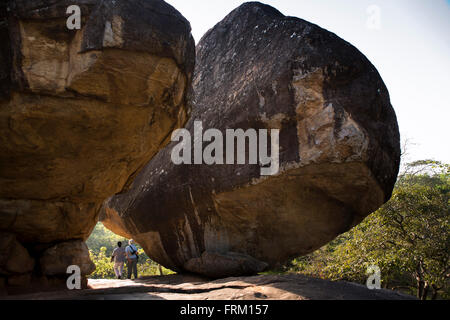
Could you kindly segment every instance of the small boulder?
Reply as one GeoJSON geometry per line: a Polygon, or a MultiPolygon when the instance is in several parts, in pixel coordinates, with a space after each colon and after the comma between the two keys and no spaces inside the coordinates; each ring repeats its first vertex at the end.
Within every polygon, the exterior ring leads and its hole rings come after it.
{"type": "Polygon", "coordinates": [[[63,275],[67,274],[67,268],[72,265],[80,266],[81,275],[88,275],[95,270],[95,264],[90,259],[89,251],[86,245],[83,241],[70,241],[60,243],[46,250],[41,257],[40,262],[41,269],[43,274],[48,276],[59,275],[63,275]]]}
{"type": "Polygon", "coordinates": [[[27,273],[33,270],[35,264],[33,259],[30,255],[27,249],[20,244],[17,240],[15,235],[10,233],[0,233],[0,274],[8,275],[11,274],[18,274],[27,273]]]}

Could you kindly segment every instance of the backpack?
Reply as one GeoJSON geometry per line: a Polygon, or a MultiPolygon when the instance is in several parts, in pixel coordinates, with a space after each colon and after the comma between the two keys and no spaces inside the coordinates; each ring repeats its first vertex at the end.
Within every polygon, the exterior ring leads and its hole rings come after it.
{"type": "Polygon", "coordinates": [[[130,245],[129,247],[132,255],[136,255],[136,262],[138,261],[139,257],[137,251],[133,250],[133,247],[130,245]]]}

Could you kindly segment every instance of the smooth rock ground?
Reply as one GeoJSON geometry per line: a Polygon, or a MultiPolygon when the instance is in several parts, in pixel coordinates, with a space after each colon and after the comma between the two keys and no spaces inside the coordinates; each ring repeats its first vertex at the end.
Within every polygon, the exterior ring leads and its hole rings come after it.
{"type": "Polygon", "coordinates": [[[37,294],[3,297],[3,299],[62,300],[66,299],[83,300],[414,300],[414,297],[387,290],[369,290],[364,286],[352,283],[342,282],[332,282],[299,275],[271,275],[247,277],[228,278],[209,282],[203,278],[196,276],[191,276],[171,275],[173,276],[152,277],[136,280],[89,280],[89,290],[52,292],[37,294]]]}

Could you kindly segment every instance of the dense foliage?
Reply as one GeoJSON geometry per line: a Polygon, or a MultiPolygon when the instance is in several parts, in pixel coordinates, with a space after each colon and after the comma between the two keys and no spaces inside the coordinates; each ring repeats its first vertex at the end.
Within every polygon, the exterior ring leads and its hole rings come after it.
{"type": "Polygon", "coordinates": [[[368,277],[366,273],[368,265],[377,265],[381,270],[382,287],[415,294],[421,299],[450,298],[450,288],[449,284],[450,272],[449,257],[450,253],[449,222],[449,214],[450,166],[433,161],[419,161],[406,166],[406,170],[400,175],[391,200],[379,210],[367,218],[359,225],[311,255],[295,259],[286,267],[291,271],[305,273],[313,276],[335,280],[346,280],[364,284],[368,277]]]}
{"type": "MultiPolygon", "coordinates": [[[[114,279],[115,276],[113,268],[114,264],[111,260],[111,256],[114,249],[117,245],[117,241],[121,241],[123,246],[128,245],[128,240],[115,234],[107,229],[100,223],[98,223],[90,237],[87,241],[92,261],[96,264],[96,270],[88,277],[95,279],[114,279]]],[[[170,274],[174,272],[161,266],[149,258],[141,248],[138,248],[139,260],[137,265],[138,271],[138,276],[149,276],[170,274]]],[[[127,275],[127,268],[125,263],[124,274],[127,275]]]]}
{"type": "Polygon", "coordinates": [[[88,247],[92,252],[96,254],[100,253],[102,247],[106,248],[105,254],[110,256],[112,253],[114,248],[117,247],[117,242],[121,241],[124,245],[128,245],[128,240],[120,236],[115,234],[106,228],[105,228],[103,224],[99,222],[94,229],[92,233],[86,242],[88,247]]]}

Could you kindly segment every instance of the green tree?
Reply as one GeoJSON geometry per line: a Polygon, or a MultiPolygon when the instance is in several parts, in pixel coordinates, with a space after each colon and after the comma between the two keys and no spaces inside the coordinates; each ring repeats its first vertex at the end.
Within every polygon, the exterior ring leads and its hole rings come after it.
{"type": "Polygon", "coordinates": [[[379,210],[364,220],[361,224],[323,248],[306,257],[298,258],[292,262],[292,269],[312,275],[337,280],[346,280],[364,283],[367,278],[366,272],[368,265],[378,265],[382,272],[383,288],[414,290],[419,299],[437,299],[439,292],[443,298],[450,298],[449,280],[450,274],[449,256],[450,252],[449,223],[449,165],[433,161],[419,161],[408,165],[400,176],[391,200],[379,210]]]}
{"type": "Polygon", "coordinates": [[[107,248],[105,247],[101,247],[99,252],[97,253],[91,250],[90,249],[91,260],[95,263],[96,267],[95,271],[88,278],[97,279],[116,279],[113,267],[114,263],[110,261],[112,259],[106,254],[107,248]]]}
{"type": "Polygon", "coordinates": [[[100,222],[98,222],[90,236],[86,242],[88,248],[96,254],[99,254],[102,248],[106,248],[105,255],[111,256],[113,249],[117,246],[117,242],[121,241],[124,246],[127,245],[128,239],[115,234],[109,230],[100,222]]]}

